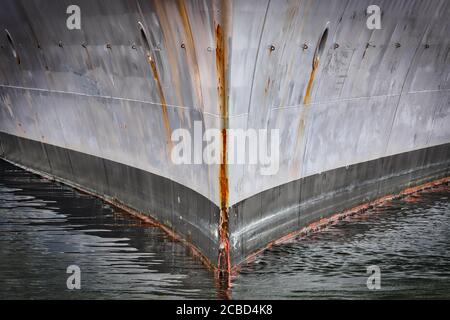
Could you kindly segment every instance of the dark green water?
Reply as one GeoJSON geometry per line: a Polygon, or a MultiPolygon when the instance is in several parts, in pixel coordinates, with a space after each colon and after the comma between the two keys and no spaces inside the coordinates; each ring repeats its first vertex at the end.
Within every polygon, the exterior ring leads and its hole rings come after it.
{"type": "Polygon", "coordinates": [[[261,298],[303,299],[316,298],[450,298],[450,186],[445,186],[392,202],[387,206],[375,208],[369,212],[340,222],[323,231],[267,250],[251,263],[242,267],[240,273],[233,277],[229,289],[217,284],[213,273],[209,271],[179,243],[174,242],[157,228],[142,225],[139,221],[120,212],[97,199],[56,183],[48,181],[0,160],[0,299],[72,299],[137,298],[145,299],[184,298],[199,298],[212,299],[230,297],[238,299],[261,298]],[[68,265],[78,265],[81,270],[81,290],[69,290],[66,285],[68,265]],[[381,272],[381,289],[369,290],[366,284],[368,276],[366,267],[377,264],[381,272]]]}

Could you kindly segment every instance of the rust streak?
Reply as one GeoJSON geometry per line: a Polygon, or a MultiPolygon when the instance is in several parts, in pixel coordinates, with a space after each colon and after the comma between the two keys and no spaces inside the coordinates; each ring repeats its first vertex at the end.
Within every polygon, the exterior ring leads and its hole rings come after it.
{"type": "Polygon", "coordinates": [[[155,61],[154,60],[151,56],[152,55],[148,54],[148,61],[151,67],[152,72],[154,78],[157,85],[158,92],[160,99],[162,112],[163,114],[163,119],[167,137],[168,141],[168,145],[171,146],[171,131],[169,119],[167,109],[167,105],[163,90],[161,84],[160,79],[156,65],[155,61]]]}
{"type": "MultiPolygon", "coordinates": [[[[297,150],[299,146],[299,144],[302,139],[304,135],[305,127],[304,112],[302,111],[300,115],[300,120],[298,125],[297,132],[298,132],[296,141],[295,146],[295,155],[298,151],[297,150]]],[[[296,168],[296,172],[298,172],[300,169],[301,168],[296,168]]],[[[300,166],[300,161],[299,164],[300,166]]]]}
{"type": "MultiPolygon", "coordinates": [[[[219,174],[220,200],[219,236],[220,242],[218,262],[218,270],[223,273],[228,277],[231,268],[229,248],[229,242],[228,217],[229,213],[228,209],[229,199],[228,171],[227,164],[227,140],[228,114],[226,88],[226,54],[225,39],[223,29],[221,25],[217,23],[216,28],[216,63],[217,83],[218,101],[222,124],[221,137],[222,137],[221,160],[219,174]]],[[[224,6],[225,2],[222,3],[224,6]]],[[[226,12],[225,10],[221,12],[226,12]]]]}
{"type": "Polygon", "coordinates": [[[221,206],[220,210],[219,231],[219,236],[220,242],[218,262],[218,270],[221,272],[225,272],[229,275],[231,266],[230,260],[229,247],[229,238],[228,221],[229,217],[228,204],[229,193],[228,186],[228,176],[226,159],[227,155],[226,150],[227,140],[226,129],[222,129],[222,149],[220,169],[219,177],[221,206]]]}
{"type": "Polygon", "coordinates": [[[216,28],[216,57],[217,85],[219,104],[219,110],[223,120],[227,123],[228,113],[226,104],[226,100],[225,74],[225,55],[226,57],[225,48],[225,41],[222,28],[219,23],[216,28]]]}
{"type": "Polygon", "coordinates": [[[310,102],[310,97],[313,83],[315,75],[319,62],[319,58],[317,57],[316,57],[313,62],[313,64],[309,79],[307,87],[305,94],[303,103],[305,104],[303,105],[308,105],[310,102]]]}
{"type": "MultiPolygon", "coordinates": [[[[173,19],[171,18],[173,15],[171,4],[169,1],[154,1],[154,6],[160,27],[160,31],[162,32],[163,40],[164,53],[168,61],[168,70],[170,73],[171,84],[174,90],[173,91],[180,106],[186,101],[183,97],[182,90],[183,83],[181,77],[182,73],[180,69],[181,66],[179,62],[179,51],[177,43],[176,30],[173,25],[173,19]]],[[[178,114],[183,121],[184,119],[184,113],[182,109],[178,109],[178,114]]]]}
{"type": "Polygon", "coordinates": [[[186,49],[189,54],[187,58],[188,58],[188,66],[190,70],[190,74],[193,78],[194,84],[194,89],[198,98],[199,102],[199,107],[203,109],[203,99],[201,87],[200,73],[197,58],[195,46],[195,42],[193,36],[192,30],[185,4],[184,0],[177,0],[177,6],[182,24],[186,34],[186,39],[185,43],[186,49]]]}

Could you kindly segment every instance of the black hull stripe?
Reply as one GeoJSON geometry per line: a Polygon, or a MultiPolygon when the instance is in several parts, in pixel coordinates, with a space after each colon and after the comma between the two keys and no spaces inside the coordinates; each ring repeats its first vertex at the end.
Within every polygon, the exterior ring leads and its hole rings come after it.
{"type": "MultiPolygon", "coordinates": [[[[246,257],[264,247],[269,243],[286,235],[301,229],[318,220],[366,202],[450,175],[450,143],[394,155],[335,169],[287,183],[257,194],[230,207],[229,223],[232,266],[243,262],[246,257]]],[[[149,216],[198,249],[213,265],[217,265],[218,247],[217,233],[219,218],[219,208],[211,201],[195,191],[169,179],[120,163],[64,148],[0,132],[0,150],[2,158],[78,186],[87,191],[125,204],[136,211],[149,216]]]]}

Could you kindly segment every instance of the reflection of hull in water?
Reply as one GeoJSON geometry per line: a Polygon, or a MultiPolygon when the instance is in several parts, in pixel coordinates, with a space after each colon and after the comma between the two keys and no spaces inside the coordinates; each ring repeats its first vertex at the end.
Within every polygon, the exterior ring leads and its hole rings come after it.
{"type": "MultiPolygon", "coordinates": [[[[231,264],[235,265],[270,242],[331,214],[449,174],[450,150],[450,80],[449,2],[445,1],[382,0],[379,5],[384,13],[381,30],[367,30],[365,12],[370,1],[259,1],[80,1],[82,30],[68,30],[65,26],[69,1],[10,1],[1,2],[0,26],[8,31],[11,38],[3,37],[0,53],[0,136],[2,157],[125,205],[156,220],[166,229],[193,244],[216,267],[221,245],[229,249],[231,264]],[[193,132],[193,121],[202,121],[204,128],[280,129],[280,169],[277,175],[263,176],[256,165],[175,165],[170,160],[170,132],[183,127],[193,132]],[[318,63],[312,64],[315,51],[319,56],[318,63]]],[[[228,258],[226,249],[220,253],[222,267],[226,267],[228,258]]],[[[222,147],[229,152],[230,145],[222,138],[222,147]]]]}

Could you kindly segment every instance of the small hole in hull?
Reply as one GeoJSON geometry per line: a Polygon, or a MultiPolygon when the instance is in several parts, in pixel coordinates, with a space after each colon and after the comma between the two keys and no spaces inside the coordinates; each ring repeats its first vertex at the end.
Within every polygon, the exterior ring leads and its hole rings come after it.
{"type": "Polygon", "coordinates": [[[320,59],[320,58],[324,51],[328,36],[329,29],[327,27],[323,32],[317,44],[313,59],[313,67],[317,65],[320,59]]]}

